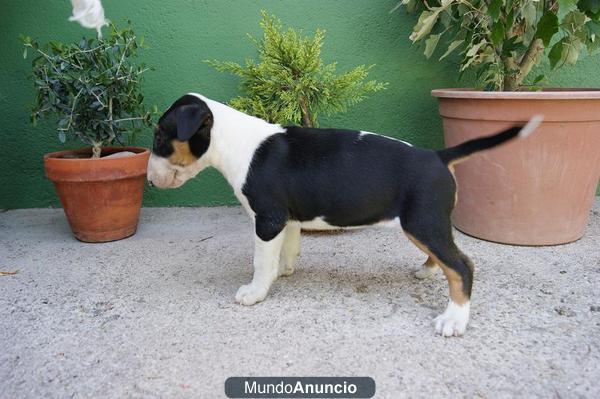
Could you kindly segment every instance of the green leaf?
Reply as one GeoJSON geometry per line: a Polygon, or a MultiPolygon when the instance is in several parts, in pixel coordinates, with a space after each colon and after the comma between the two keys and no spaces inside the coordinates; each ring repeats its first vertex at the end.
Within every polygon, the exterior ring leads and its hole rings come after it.
{"type": "Polygon", "coordinates": [[[488,14],[492,19],[495,23],[499,18],[500,14],[500,9],[502,6],[502,0],[492,0],[489,6],[488,7],[488,14]]]}
{"type": "Polygon", "coordinates": [[[590,54],[594,52],[600,48],[600,23],[595,21],[589,21],[586,25],[588,38],[585,42],[587,49],[590,54]]]}
{"type": "Polygon", "coordinates": [[[586,24],[586,26],[588,30],[588,34],[590,37],[590,41],[596,42],[600,42],[600,22],[592,21],[590,21],[590,22],[586,24]]]}
{"type": "Polygon", "coordinates": [[[582,31],[586,21],[586,15],[579,11],[570,11],[563,19],[561,25],[568,33],[574,34],[579,31],[582,31]]]}
{"type": "MultiPolygon", "coordinates": [[[[134,125],[149,124],[145,120],[146,110],[143,104],[143,97],[140,83],[142,78],[142,67],[132,61],[137,46],[135,37],[131,29],[119,31],[113,27],[111,35],[102,40],[86,39],[73,43],[53,41],[43,46],[46,56],[37,56],[32,63],[32,81],[37,92],[32,110],[32,122],[36,122],[38,117],[57,116],[58,138],[63,143],[70,134],[78,138],[88,145],[94,143],[105,145],[114,138],[117,142],[125,142],[120,136],[133,133],[134,125]],[[110,111],[103,105],[109,97],[114,100],[110,111]],[[112,120],[124,120],[133,122],[116,124],[112,120]],[[118,56],[112,51],[116,48],[118,56]]],[[[35,49],[39,45],[31,40],[28,45],[35,49]]]]}
{"type": "Polygon", "coordinates": [[[425,42],[425,46],[424,55],[429,59],[435,50],[439,41],[441,34],[436,34],[438,35],[430,35],[429,37],[425,42]]]}
{"type": "Polygon", "coordinates": [[[507,31],[509,31],[513,28],[514,20],[514,11],[512,8],[508,14],[507,14],[506,18],[506,22],[505,26],[507,31]]]}
{"type": "Polygon", "coordinates": [[[23,55],[22,54],[24,60],[25,58],[26,60],[28,53],[28,52],[27,48],[24,48],[23,55]]]}
{"type": "Polygon", "coordinates": [[[430,33],[433,27],[437,21],[439,14],[443,9],[442,7],[436,7],[429,11],[424,11],[420,16],[409,38],[413,43],[421,39],[430,33]]]}
{"type": "Polygon", "coordinates": [[[577,0],[557,0],[558,6],[557,17],[558,15],[559,20],[562,20],[566,14],[570,13],[569,12],[577,9],[577,0]]]}
{"type": "Polygon", "coordinates": [[[498,46],[503,42],[505,34],[505,30],[503,22],[499,20],[495,22],[494,23],[492,27],[491,36],[492,43],[496,46],[498,46]]]}
{"type": "Polygon", "coordinates": [[[541,38],[545,46],[548,47],[553,36],[558,32],[559,26],[557,15],[552,12],[547,11],[541,18],[538,23],[535,36],[538,38],[541,38]]]}
{"type": "Polygon", "coordinates": [[[578,4],[578,8],[582,11],[593,21],[600,21],[600,0],[580,0],[578,4]]]}
{"type": "Polygon", "coordinates": [[[467,51],[466,56],[467,57],[472,57],[476,55],[482,45],[483,45],[487,42],[484,40],[483,40],[478,43],[474,45],[467,51]]]}
{"type": "Polygon", "coordinates": [[[563,44],[562,40],[553,45],[548,55],[548,56],[552,70],[553,69],[557,66],[562,57],[563,49],[563,44]]]}
{"type": "Polygon", "coordinates": [[[551,66],[553,69],[561,66],[565,64],[573,65],[577,62],[582,46],[582,42],[576,36],[569,36],[563,38],[553,46],[548,56],[550,61],[551,66]]]}
{"type": "Polygon", "coordinates": [[[533,83],[534,84],[538,83],[545,79],[545,75],[543,74],[538,75],[534,80],[533,83]]]}
{"type": "Polygon", "coordinates": [[[577,3],[578,9],[585,12],[589,12],[592,14],[596,14],[600,12],[600,0],[581,0],[577,3]]]}
{"type": "Polygon", "coordinates": [[[581,50],[581,42],[578,37],[571,36],[565,40],[563,47],[563,53],[564,63],[570,65],[575,65],[579,57],[581,50]]]}
{"type": "Polygon", "coordinates": [[[440,61],[445,58],[450,54],[463,43],[463,40],[454,40],[449,46],[447,50],[439,59],[440,61]]]}

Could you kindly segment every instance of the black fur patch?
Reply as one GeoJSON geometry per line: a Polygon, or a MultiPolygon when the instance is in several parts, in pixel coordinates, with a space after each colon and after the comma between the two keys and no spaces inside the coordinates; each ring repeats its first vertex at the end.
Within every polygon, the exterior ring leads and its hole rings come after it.
{"type": "Polygon", "coordinates": [[[212,127],[213,120],[213,116],[209,108],[205,102],[196,96],[188,95],[184,95],[171,105],[171,106],[161,117],[156,127],[153,148],[153,153],[161,157],[168,158],[173,154],[174,150],[171,142],[176,139],[181,140],[181,134],[178,135],[178,122],[181,127],[181,118],[190,117],[181,113],[182,108],[191,106],[197,109],[193,116],[200,119],[194,126],[199,126],[196,132],[194,132],[188,140],[191,152],[196,158],[200,158],[207,150],[210,144],[210,131],[212,127]]]}
{"type": "Polygon", "coordinates": [[[308,221],[321,216],[328,223],[335,226],[358,226],[401,217],[405,208],[412,207],[411,202],[430,203],[431,195],[435,196],[438,206],[451,209],[454,201],[454,181],[447,167],[434,151],[412,147],[402,142],[385,137],[371,134],[362,134],[358,131],[329,129],[309,129],[287,126],[287,131],[270,136],[258,149],[253,158],[245,184],[242,190],[252,208],[259,217],[271,220],[278,224],[287,220],[308,221]]]}

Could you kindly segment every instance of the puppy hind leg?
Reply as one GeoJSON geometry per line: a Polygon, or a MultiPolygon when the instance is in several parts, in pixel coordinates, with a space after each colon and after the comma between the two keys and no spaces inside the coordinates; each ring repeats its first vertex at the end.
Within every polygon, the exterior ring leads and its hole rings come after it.
{"type": "Polygon", "coordinates": [[[280,257],[278,275],[281,276],[289,276],[293,274],[296,262],[300,254],[301,234],[301,227],[299,222],[288,222],[284,230],[284,239],[280,257]]]}
{"type": "Polygon", "coordinates": [[[473,267],[471,261],[455,247],[456,253],[443,253],[439,255],[445,260],[440,260],[440,265],[448,281],[450,297],[446,310],[435,319],[435,328],[437,333],[446,336],[459,336],[464,334],[469,320],[470,312],[470,299],[473,277],[473,267]]]}
{"type": "Polygon", "coordinates": [[[445,311],[435,319],[435,329],[437,333],[446,336],[459,336],[464,334],[469,320],[470,310],[470,300],[473,278],[473,266],[470,260],[457,248],[452,240],[451,234],[448,238],[450,241],[426,244],[427,240],[419,239],[407,232],[406,233],[409,239],[425,252],[429,254],[436,264],[440,266],[447,279],[449,287],[449,302],[445,311]]]}

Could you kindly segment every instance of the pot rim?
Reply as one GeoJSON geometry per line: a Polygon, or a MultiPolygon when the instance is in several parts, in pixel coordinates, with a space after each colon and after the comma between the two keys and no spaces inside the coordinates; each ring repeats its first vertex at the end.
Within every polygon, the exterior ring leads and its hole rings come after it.
{"type": "Polygon", "coordinates": [[[524,100],[570,100],[593,99],[600,99],[600,88],[545,88],[540,91],[514,92],[492,91],[484,91],[471,88],[449,88],[445,89],[435,89],[430,92],[433,97],[444,98],[473,99],[490,99],[503,100],[507,99],[524,100]]]}
{"type": "Polygon", "coordinates": [[[64,158],[64,155],[69,154],[82,154],[91,153],[92,151],[91,147],[87,147],[75,149],[58,151],[44,154],[43,159],[46,160],[52,159],[53,162],[57,161],[62,162],[86,162],[90,161],[97,162],[107,162],[114,161],[118,159],[130,159],[144,156],[151,151],[144,147],[130,146],[118,147],[111,146],[107,147],[102,147],[102,153],[109,155],[116,152],[129,151],[136,153],[127,157],[119,158],[64,158]]]}
{"type": "Polygon", "coordinates": [[[44,155],[44,165],[46,176],[54,182],[88,182],[118,180],[128,178],[143,177],[146,173],[148,160],[150,156],[150,150],[142,147],[106,147],[102,149],[104,154],[108,154],[120,151],[128,150],[137,153],[131,156],[112,158],[62,158],[66,154],[91,154],[91,148],[85,148],[74,150],[68,150],[51,153],[44,155]]]}

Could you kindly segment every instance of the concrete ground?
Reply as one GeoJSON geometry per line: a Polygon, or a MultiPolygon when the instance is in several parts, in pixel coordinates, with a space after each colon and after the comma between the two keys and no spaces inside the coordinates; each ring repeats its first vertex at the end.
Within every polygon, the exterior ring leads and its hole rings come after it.
{"type": "Polygon", "coordinates": [[[265,302],[248,308],[233,301],[237,288],[251,279],[252,238],[250,221],[240,208],[168,208],[143,210],[138,233],[129,239],[105,244],[84,244],[73,239],[61,210],[17,210],[0,213],[0,271],[18,270],[18,274],[0,276],[0,398],[62,398],[73,397],[116,398],[222,398],[224,380],[231,376],[372,376],[377,384],[376,398],[537,397],[556,398],[600,398],[600,200],[596,201],[585,238],[565,246],[529,248],[499,245],[456,234],[459,246],[473,258],[477,268],[470,325],[464,338],[444,338],[434,335],[432,319],[445,308],[447,284],[441,275],[423,282],[413,277],[413,269],[426,259],[398,230],[368,229],[341,234],[305,236],[297,273],[277,281],[265,302]]]}

